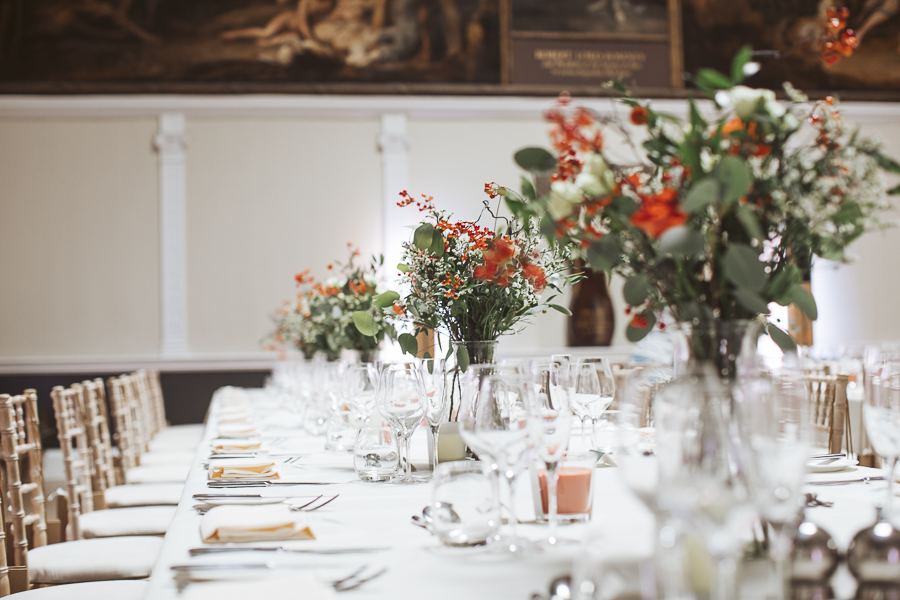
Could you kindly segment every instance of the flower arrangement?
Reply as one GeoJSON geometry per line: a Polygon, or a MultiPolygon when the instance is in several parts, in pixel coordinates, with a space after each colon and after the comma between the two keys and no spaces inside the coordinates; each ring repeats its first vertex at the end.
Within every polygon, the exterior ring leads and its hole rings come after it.
{"type": "MultiPolygon", "coordinates": [[[[539,197],[532,182],[524,177],[521,193],[497,187],[516,217],[539,219],[541,231],[551,240],[570,246],[596,270],[616,272],[625,277],[624,294],[632,318],[626,333],[632,342],[643,338],[657,323],[662,312],[669,311],[676,321],[698,323],[752,318],[767,313],[770,301],[786,306],[795,303],[811,320],[818,316],[815,301],[802,284],[814,256],[846,261],[845,248],[868,229],[883,226],[876,216],[891,206],[884,194],[898,194],[900,186],[886,192],[882,174],[900,172],[900,164],[884,155],[875,141],[863,137],[842,121],[836,98],[811,103],[788,83],[784,86],[790,102],[780,103],[772,91],[740,85],[746,75],[758,70],[748,46],[735,57],[730,75],[702,69],[693,80],[712,102],[703,107],[692,97],[687,102],[687,119],[654,110],[650,103],[635,97],[617,81],[608,85],[618,92],[617,104],[627,107],[629,124],[616,114],[605,117],[573,104],[566,94],[545,114],[555,155],[541,148],[527,148],[516,153],[516,163],[536,176],[551,176],[550,192],[539,197]],[[634,160],[615,161],[603,145],[610,130],[624,141],[634,160]]],[[[769,333],[782,348],[794,347],[789,335],[770,324],[769,333]]]]}
{"type": "MultiPolygon", "coordinates": [[[[432,197],[424,196],[418,202],[404,190],[398,205],[404,208],[415,203],[426,219],[416,228],[411,241],[404,243],[403,263],[399,264],[403,293],[387,292],[374,299],[373,309],[354,314],[359,331],[371,336],[373,319],[381,318],[411,324],[414,332],[401,334],[397,339],[405,353],[418,354],[416,335],[431,330],[440,331],[455,343],[494,341],[501,335],[516,332],[529,316],[551,308],[569,315],[568,309],[552,303],[555,294],[543,301],[540,294],[548,289],[558,292],[576,276],[566,275],[568,248],[557,245],[547,248],[531,219],[517,219],[498,216],[485,199],[482,214],[474,221],[452,221],[452,214],[434,208],[432,197]],[[479,223],[486,213],[493,218],[493,229],[479,223]]],[[[464,369],[470,358],[464,345],[457,344],[457,361],[464,369]]],[[[498,190],[488,185],[485,190],[491,199],[499,197],[498,190]]]]}
{"type": "Polygon", "coordinates": [[[276,344],[294,346],[308,359],[320,353],[329,361],[338,359],[342,349],[355,350],[365,354],[374,352],[385,338],[396,339],[396,329],[380,315],[374,316],[371,322],[371,333],[364,335],[354,326],[353,313],[368,308],[377,296],[376,275],[384,260],[373,256],[367,265],[357,265],[356,260],[361,254],[349,244],[350,255],[347,263],[336,262],[328,265],[328,271],[337,271],[339,275],[320,282],[314,280],[308,269],[294,276],[298,290],[297,296],[274,314],[275,330],[268,337],[276,344]]]}

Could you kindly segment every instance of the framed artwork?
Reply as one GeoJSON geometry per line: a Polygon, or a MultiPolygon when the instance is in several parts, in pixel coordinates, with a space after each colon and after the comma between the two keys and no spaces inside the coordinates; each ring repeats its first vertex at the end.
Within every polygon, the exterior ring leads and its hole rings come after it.
{"type": "Polygon", "coordinates": [[[0,0],[0,86],[3,91],[235,91],[317,91],[354,90],[354,85],[497,84],[500,78],[500,61],[498,0],[0,0]]]}
{"type": "Polygon", "coordinates": [[[900,2],[893,0],[682,0],[685,68],[687,72],[694,72],[702,66],[727,71],[729,60],[741,46],[748,44],[762,53],[758,59],[764,68],[749,81],[750,85],[780,90],[784,81],[790,81],[803,91],[851,91],[847,96],[897,98],[897,94],[884,93],[900,90],[900,2]],[[829,67],[823,62],[818,49],[828,9],[849,8],[848,27],[854,31],[860,45],[852,54],[829,67]]]}
{"type": "Polygon", "coordinates": [[[507,53],[504,57],[504,79],[505,83],[565,86],[599,86],[612,79],[620,79],[628,85],[644,88],[683,88],[679,0],[506,0],[509,8],[507,53]]]}

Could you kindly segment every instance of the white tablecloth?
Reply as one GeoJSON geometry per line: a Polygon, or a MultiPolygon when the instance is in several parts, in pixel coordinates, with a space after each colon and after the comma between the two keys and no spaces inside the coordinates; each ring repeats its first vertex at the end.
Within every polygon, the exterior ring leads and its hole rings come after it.
{"type": "MultiPolygon", "coordinates": [[[[218,405],[213,402],[204,443],[199,448],[182,497],[151,578],[147,600],[174,600],[180,596],[170,566],[194,563],[264,563],[314,571],[327,580],[329,572],[347,574],[363,564],[388,566],[387,574],[341,596],[379,599],[416,598],[465,600],[504,598],[526,600],[535,592],[545,592],[549,581],[557,575],[571,571],[572,563],[579,553],[579,546],[516,556],[445,548],[425,530],[410,524],[410,518],[431,502],[431,484],[405,486],[359,482],[354,472],[351,453],[324,452],[324,437],[313,438],[302,431],[297,415],[277,405],[263,390],[249,390],[254,412],[273,451],[305,456],[295,465],[286,465],[284,478],[293,473],[329,481],[346,481],[328,485],[273,486],[266,488],[243,488],[238,492],[280,496],[340,495],[338,499],[319,511],[308,513],[317,541],[289,543],[298,547],[342,547],[362,545],[388,546],[389,550],[377,553],[336,555],[248,553],[224,554],[190,558],[188,549],[203,546],[198,529],[201,517],[195,509],[194,494],[215,491],[208,488],[206,463],[210,453],[209,440],[216,436],[218,405]]],[[[607,544],[617,553],[641,555],[651,549],[654,527],[652,516],[621,483],[616,468],[598,468],[594,475],[594,517],[590,523],[566,526],[560,530],[564,537],[579,539],[589,536],[607,544]]],[[[832,533],[841,548],[845,548],[855,532],[873,522],[872,501],[884,492],[884,484],[813,487],[821,499],[835,501],[834,507],[810,509],[808,516],[832,533]]],[[[422,427],[413,437],[413,463],[427,468],[425,433],[422,427]]],[[[837,579],[838,598],[852,594],[853,583],[846,575],[837,579]]],[[[537,539],[546,534],[546,527],[522,526],[524,533],[537,539]]],[[[860,472],[847,471],[818,477],[846,478],[860,476],[860,472]]],[[[303,598],[299,590],[285,590],[284,598],[303,598]]],[[[517,504],[527,510],[531,498],[525,497],[517,504]]],[[[523,481],[523,496],[528,496],[528,481],[523,481]]],[[[524,521],[534,515],[519,514],[524,521]]]]}

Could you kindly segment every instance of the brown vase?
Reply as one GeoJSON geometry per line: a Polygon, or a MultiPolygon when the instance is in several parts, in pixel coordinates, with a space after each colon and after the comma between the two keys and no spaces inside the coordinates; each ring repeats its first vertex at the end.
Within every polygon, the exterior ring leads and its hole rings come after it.
{"type": "Polygon", "coordinates": [[[608,288],[605,273],[588,270],[584,279],[575,284],[570,305],[572,316],[568,318],[567,346],[610,346],[613,337],[615,324],[613,305],[608,288]]]}

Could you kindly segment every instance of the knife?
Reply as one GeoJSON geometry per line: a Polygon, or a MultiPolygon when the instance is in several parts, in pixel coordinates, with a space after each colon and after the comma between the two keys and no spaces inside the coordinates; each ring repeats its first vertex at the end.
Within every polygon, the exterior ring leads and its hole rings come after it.
{"type": "Polygon", "coordinates": [[[869,484],[870,482],[881,481],[886,478],[883,476],[875,476],[871,477],[866,477],[858,479],[824,481],[808,482],[804,485],[839,485],[855,483],[860,483],[869,484]]]}
{"type": "Polygon", "coordinates": [[[221,548],[213,547],[202,547],[189,549],[190,556],[198,556],[210,554],[241,552],[283,552],[317,554],[335,554],[358,553],[371,553],[389,550],[391,548],[385,547],[345,548],[320,549],[306,548],[263,547],[225,547],[221,548]]]}

